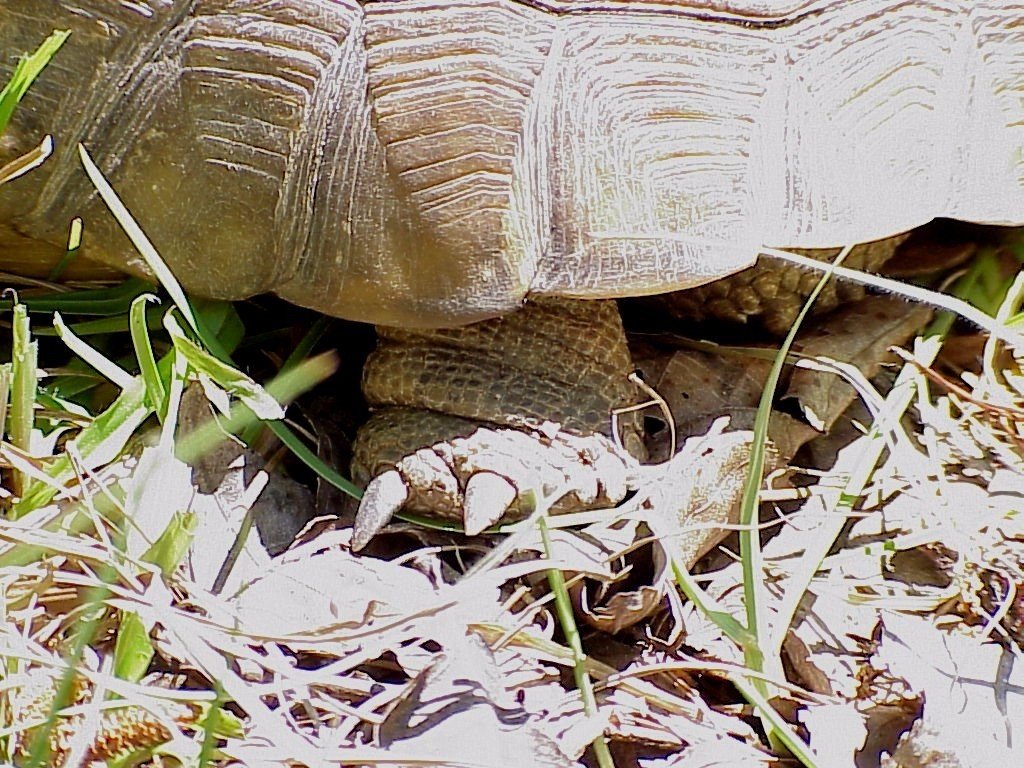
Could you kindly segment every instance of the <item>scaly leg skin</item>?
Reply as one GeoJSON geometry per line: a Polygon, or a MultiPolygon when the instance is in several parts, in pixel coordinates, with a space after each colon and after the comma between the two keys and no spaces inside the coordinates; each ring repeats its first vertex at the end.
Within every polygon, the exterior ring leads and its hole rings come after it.
{"type": "Polygon", "coordinates": [[[636,419],[623,418],[621,436],[625,451],[609,438],[612,409],[635,402],[637,395],[627,378],[632,366],[615,302],[543,299],[531,302],[516,314],[462,328],[425,331],[379,329],[379,346],[364,368],[363,390],[375,414],[360,432],[354,451],[353,475],[359,483],[369,482],[354,526],[353,549],[360,549],[400,510],[463,520],[467,532],[476,533],[501,519],[516,519],[526,514],[521,495],[529,489],[546,494],[566,492],[552,511],[572,511],[616,504],[626,495],[643,449],[636,419]],[[410,452],[409,446],[427,446],[410,452]]]}
{"type": "MultiPolygon", "coordinates": [[[[797,268],[769,259],[761,259],[752,267],[729,277],[692,289],[665,295],[657,299],[663,307],[676,317],[689,321],[700,321],[713,318],[735,323],[746,323],[754,319],[771,333],[781,337],[788,333],[806,298],[821,277],[819,272],[797,268]]],[[[856,245],[847,256],[843,266],[870,272],[878,271],[908,237],[908,232],[876,241],[856,245]]],[[[832,280],[815,302],[815,312],[829,311],[839,305],[862,298],[865,292],[863,286],[854,283],[832,280]]],[[[841,249],[811,249],[787,248],[793,252],[825,262],[832,261],[841,249]]]]}

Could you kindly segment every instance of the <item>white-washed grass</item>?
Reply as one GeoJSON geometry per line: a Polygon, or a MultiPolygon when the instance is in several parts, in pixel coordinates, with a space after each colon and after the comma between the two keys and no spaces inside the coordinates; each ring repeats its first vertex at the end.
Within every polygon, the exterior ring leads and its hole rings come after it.
{"type": "Polygon", "coordinates": [[[84,341],[73,332],[64,322],[59,312],[53,314],[53,324],[58,336],[75,356],[86,363],[98,372],[103,379],[112,383],[119,389],[123,391],[131,387],[136,382],[134,376],[84,341]]]}
{"type": "MultiPolygon", "coordinates": [[[[138,561],[127,558],[116,527],[107,528],[110,519],[110,500],[103,494],[93,497],[87,492],[80,497],[78,519],[89,522],[72,529],[42,525],[7,525],[0,546],[9,554],[35,550],[46,554],[46,562],[33,560],[14,572],[7,562],[0,569],[14,580],[8,581],[5,605],[21,612],[21,616],[0,629],[0,643],[10,671],[12,661],[33,662],[25,674],[37,683],[53,677],[63,681],[43,722],[19,721],[1,734],[9,748],[13,737],[28,745],[33,756],[27,764],[49,765],[47,735],[56,717],[72,717],[81,709],[59,693],[60,689],[68,690],[71,679],[85,677],[96,683],[94,703],[107,707],[138,707],[151,712],[153,697],[176,696],[202,701],[202,692],[177,692],[126,685],[117,681],[135,682],[144,671],[151,648],[146,623],[134,612],[135,605],[146,605],[147,615],[171,608],[146,604],[167,589],[143,589],[139,577],[157,578],[174,561],[180,561],[181,547],[152,548],[138,561]],[[31,573],[47,574],[50,564],[57,566],[52,572],[53,587],[81,595],[77,605],[65,618],[53,613],[51,621],[62,621],[65,653],[60,657],[35,645],[34,632],[25,633],[33,623],[24,626],[24,616],[25,588],[31,588],[31,573]],[[113,679],[100,677],[101,672],[83,664],[86,655],[95,656],[91,648],[99,634],[116,626],[117,640],[112,656],[113,679]],[[20,598],[16,586],[27,577],[29,581],[20,588],[20,598]],[[102,691],[110,691],[105,702],[102,691]]],[[[177,535],[171,525],[162,538],[177,535]]],[[[39,512],[43,517],[53,514],[43,508],[39,512]]]]}
{"type": "MultiPolygon", "coordinates": [[[[741,508],[740,539],[745,618],[742,622],[700,589],[693,577],[673,562],[673,568],[679,588],[743,651],[748,669],[757,674],[748,679],[736,674],[728,676],[758,712],[773,743],[781,743],[806,766],[817,765],[814,754],[770,706],[771,685],[765,681],[782,678],[780,652],[799,603],[866,488],[885,448],[908,444],[898,423],[919,389],[920,374],[914,366],[905,366],[884,401],[864,378],[847,367],[824,360],[807,360],[790,353],[790,346],[813,301],[833,274],[850,275],[838,266],[847,251],[842,252],[832,266],[809,265],[826,270],[775,357],[755,420],[752,455],[741,508]],[[818,529],[806,539],[811,545],[788,580],[775,616],[769,621],[763,584],[766,574],[761,556],[758,521],[768,422],[783,364],[831,368],[854,386],[876,419],[863,439],[862,448],[851,463],[835,467],[821,483],[817,498],[824,507],[818,529]]],[[[987,294],[1007,295],[994,317],[973,308],[965,312],[963,300],[913,287],[895,292],[913,298],[929,296],[929,303],[957,313],[991,333],[987,355],[992,360],[999,342],[1019,343],[1020,337],[1009,322],[1017,310],[1024,283],[1020,277],[1007,294],[1005,279],[999,284],[991,279],[991,262],[982,259],[975,263],[968,286],[984,283],[987,294]]],[[[918,366],[928,366],[939,352],[941,340],[935,337],[917,342],[914,358],[918,366]]],[[[891,281],[859,273],[857,281],[892,291],[891,281]]]]}
{"type": "Polygon", "coordinates": [[[747,668],[757,674],[748,680],[736,675],[729,676],[742,694],[755,708],[773,745],[782,745],[806,766],[811,768],[819,764],[812,750],[768,702],[773,693],[765,678],[784,679],[781,657],[772,649],[764,579],[764,565],[761,552],[759,517],[761,488],[763,484],[769,440],[768,426],[780,377],[799,329],[817,297],[853,247],[849,245],[840,252],[815,286],[779,348],[764,386],[754,425],[747,476],[740,505],[739,537],[742,568],[745,618],[743,622],[719,606],[702,590],[680,564],[673,562],[672,568],[681,589],[742,650],[747,668]]]}
{"type": "MultiPolygon", "coordinates": [[[[1024,337],[1019,326],[1012,323],[1000,322],[989,314],[961,298],[942,293],[901,281],[838,266],[831,271],[835,277],[859,284],[946,312],[966,320],[986,332],[989,336],[1014,347],[1024,346],[1024,337]]],[[[760,253],[794,264],[800,267],[819,271],[827,268],[822,263],[805,256],[774,248],[761,248],[760,253]]]]}
{"type": "Polygon", "coordinates": [[[128,443],[153,410],[146,404],[145,388],[140,379],[135,379],[130,386],[123,390],[109,407],[97,416],[68,443],[67,450],[45,463],[45,480],[36,479],[31,482],[12,509],[13,518],[18,518],[48,503],[55,498],[74,477],[74,469],[69,456],[70,449],[81,457],[90,470],[110,463],[123,453],[128,443]]]}
{"type": "Polygon", "coordinates": [[[95,164],[84,146],[79,145],[80,159],[87,175],[115,219],[122,228],[161,286],[166,291],[194,334],[200,335],[199,326],[192,308],[180,284],[143,231],[95,164]]]}
{"type": "MultiPolygon", "coordinates": [[[[36,518],[54,498],[65,498],[64,510],[50,525],[39,529],[38,544],[24,544],[0,556],[0,568],[22,567],[65,550],[61,543],[49,537],[60,529],[79,536],[102,530],[106,517],[112,525],[114,558],[124,557],[116,526],[130,523],[120,510],[112,517],[98,514],[91,504],[89,492],[79,493],[95,472],[117,460],[131,444],[145,420],[157,410],[165,415],[161,443],[165,446],[167,459],[172,459],[177,407],[185,380],[200,374],[208,380],[208,391],[220,390],[228,403],[235,394],[264,413],[281,413],[267,391],[232,367],[212,357],[188,337],[172,317],[169,323],[172,349],[158,362],[144,326],[144,297],[132,305],[133,338],[141,372],[136,377],[79,338],[57,317],[54,324],[66,345],[122,390],[109,408],[91,418],[58,456],[33,458],[30,447],[0,446],[3,456],[25,477],[29,489],[14,505],[14,519],[36,518]]],[[[154,651],[149,635],[151,626],[130,610],[122,610],[115,620],[107,609],[95,608],[105,624],[116,621],[116,637],[111,660],[114,674],[126,680],[139,680],[146,673],[154,651]]],[[[152,563],[164,575],[174,572],[188,546],[196,521],[181,509],[139,561],[152,563]]],[[[329,356],[294,363],[286,375],[271,388],[288,400],[334,369],[329,356]]],[[[13,366],[12,379],[33,382],[20,402],[31,420],[36,375],[34,366],[25,365],[26,351],[32,349],[24,306],[18,304],[13,311],[19,322],[18,365],[13,366]]],[[[48,765],[49,733],[65,705],[71,682],[60,685],[47,720],[33,735],[27,765],[48,765]]],[[[80,668],[81,654],[92,644],[92,624],[79,622],[75,643],[68,648],[68,669],[80,668]]],[[[217,440],[223,439],[223,423],[210,428],[217,440]]],[[[244,405],[234,404],[251,421],[257,417],[244,405]]],[[[98,591],[94,602],[103,602],[110,593],[98,591]]],[[[119,509],[121,503],[115,491],[109,500],[119,509]]],[[[99,590],[109,581],[101,568],[99,590]]]]}
{"type": "MultiPolygon", "coordinates": [[[[917,455],[899,423],[916,397],[919,414],[928,414],[928,388],[922,373],[937,357],[943,340],[936,332],[950,329],[956,313],[989,332],[982,375],[994,381],[1001,378],[996,360],[1005,343],[1019,347],[1020,304],[1024,295],[1024,274],[1019,274],[1011,286],[1001,275],[995,280],[992,260],[983,254],[956,288],[989,309],[962,312],[964,301],[958,296],[947,296],[915,288],[898,292],[915,299],[918,293],[931,296],[929,303],[947,310],[926,338],[919,338],[905,364],[885,399],[859,373],[833,361],[804,359],[789,353],[789,346],[813,299],[831,273],[827,271],[779,351],[765,387],[755,426],[754,449],[741,513],[740,536],[746,622],[742,622],[721,607],[698,587],[692,577],[673,564],[679,586],[710,619],[743,650],[747,667],[759,674],[748,679],[736,674],[728,676],[758,712],[773,743],[776,739],[806,766],[817,765],[813,754],[771,706],[766,695],[772,688],[765,682],[780,672],[781,647],[802,598],[821,569],[831,567],[834,558],[825,558],[865,492],[886,448],[904,457],[917,455]],[[804,537],[809,544],[781,588],[781,598],[770,623],[761,586],[767,574],[761,561],[757,524],[763,461],[758,448],[766,444],[767,418],[783,362],[805,367],[822,367],[844,377],[854,387],[875,419],[861,440],[859,451],[834,467],[819,484],[820,492],[813,497],[821,508],[816,518],[822,521],[804,537]]],[[[917,534],[858,552],[844,555],[870,557],[934,540],[934,535],[917,534]]],[[[934,595],[904,609],[934,607],[934,595]]],[[[923,462],[906,460],[903,465],[912,474],[923,462]]],[[[861,275],[859,282],[876,286],[875,276],[861,275]]],[[[880,597],[878,601],[898,610],[901,606],[880,597]]],[[[877,287],[890,288],[889,281],[879,278],[877,287]]],[[[923,477],[911,480],[920,483],[932,482],[923,477]]]]}
{"type": "Polygon", "coordinates": [[[9,162],[0,168],[0,185],[10,182],[37,168],[51,156],[53,149],[53,144],[51,136],[46,136],[39,145],[23,155],[9,162]]]}
{"type": "MultiPolygon", "coordinates": [[[[912,367],[904,366],[884,399],[866,382],[860,382],[857,391],[874,416],[874,422],[860,441],[860,452],[851,460],[840,460],[818,484],[821,491],[815,498],[823,510],[814,518],[820,520],[813,534],[806,537],[808,545],[784,590],[772,628],[769,651],[774,656],[778,656],[800,602],[847,521],[854,512],[854,506],[863,496],[885,448],[895,445],[907,446],[908,440],[899,425],[916,392],[916,377],[912,367]]],[[[938,337],[917,342],[915,354],[917,359],[925,364],[931,363],[941,346],[938,337]]]]}

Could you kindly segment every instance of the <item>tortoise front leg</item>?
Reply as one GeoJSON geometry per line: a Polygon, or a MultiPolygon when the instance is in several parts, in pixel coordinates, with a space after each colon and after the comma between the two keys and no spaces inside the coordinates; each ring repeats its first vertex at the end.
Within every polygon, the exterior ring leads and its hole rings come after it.
{"type": "Polygon", "coordinates": [[[379,329],[380,344],[365,366],[363,389],[374,413],[357,438],[353,462],[353,477],[368,486],[355,523],[354,548],[361,548],[399,509],[462,520],[468,532],[479,532],[500,519],[522,517],[527,512],[520,495],[531,488],[542,492],[569,491],[554,510],[567,511],[617,503],[627,493],[627,478],[642,450],[635,419],[623,419],[623,449],[610,439],[611,409],[632,403],[636,396],[627,378],[632,366],[615,302],[546,299],[532,302],[509,316],[460,328],[423,331],[379,329]]]}

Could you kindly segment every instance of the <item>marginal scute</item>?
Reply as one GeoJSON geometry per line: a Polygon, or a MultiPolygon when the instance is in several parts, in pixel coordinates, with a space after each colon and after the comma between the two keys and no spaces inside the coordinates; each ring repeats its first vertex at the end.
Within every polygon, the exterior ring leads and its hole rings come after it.
{"type": "Polygon", "coordinates": [[[370,100],[373,106],[377,136],[384,147],[389,171],[408,209],[409,218],[421,221],[421,234],[435,243],[443,263],[429,265],[450,274],[446,289],[468,302],[488,303],[487,298],[473,296],[477,288],[517,306],[530,290],[538,248],[536,237],[515,237],[511,231],[536,230],[534,205],[516,206],[511,193],[519,159],[534,151],[523,146],[528,111],[536,106],[539,78],[547,60],[554,26],[553,19],[507,1],[462,0],[441,5],[422,1],[372,4],[367,7],[366,38],[370,100]]]}
{"type": "Polygon", "coordinates": [[[583,297],[640,295],[693,286],[749,266],[762,237],[757,166],[751,162],[758,124],[750,118],[762,109],[777,55],[757,33],[732,25],[686,18],[594,13],[566,18],[552,76],[555,82],[549,121],[539,133],[550,140],[547,198],[551,206],[552,235],[535,288],[538,292],[583,297]],[[708,74],[714,72],[715,86],[708,87],[708,74]]]}

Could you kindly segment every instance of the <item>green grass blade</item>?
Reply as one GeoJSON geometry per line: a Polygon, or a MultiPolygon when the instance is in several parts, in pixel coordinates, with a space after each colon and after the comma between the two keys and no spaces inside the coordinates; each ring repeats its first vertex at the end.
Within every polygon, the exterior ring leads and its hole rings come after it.
{"type": "Polygon", "coordinates": [[[334,323],[334,319],[326,316],[321,316],[313,323],[282,365],[282,371],[287,370],[311,355],[313,350],[334,323]]]}
{"type": "Polygon", "coordinates": [[[204,340],[204,345],[208,334],[214,336],[227,357],[216,355],[226,362],[230,360],[230,355],[237,347],[245,337],[246,329],[233,303],[228,301],[206,299],[195,297],[189,297],[200,329],[200,338],[204,340]]]}
{"type": "Polygon", "coordinates": [[[77,257],[80,249],[83,227],[81,217],[75,217],[70,224],[68,242],[65,253],[60,260],[49,273],[48,280],[52,281],[56,281],[77,257]]]}
{"type": "Polygon", "coordinates": [[[214,680],[214,689],[216,693],[216,698],[206,713],[202,721],[203,737],[199,754],[196,761],[197,768],[206,768],[211,765],[216,758],[216,749],[218,734],[223,730],[222,721],[224,714],[222,708],[228,699],[220,685],[214,680]]]}
{"type": "MultiPolygon", "coordinates": [[[[29,319],[24,304],[15,304],[12,320],[13,335],[12,352],[12,370],[10,412],[8,431],[11,443],[18,449],[27,454],[31,454],[31,441],[38,380],[38,343],[31,340],[29,319]]],[[[16,470],[13,474],[13,489],[16,496],[21,496],[30,484],[28,478],[21,472],[16,470]]]]}
{"type": "MultiPolygon", "coordinates": [[[[322,315],[313,324],[285,360],[281,367],[282,372],[289,370],[311,355],[313,350],[333,323],[333,319],[322,315]]],[[[265,427],[264,423],[258,423],[248,426],[239,437],[246,445],[251,445],[258,439],[260,434],[265,427]]]]}
{"type": "MultiPolygon", "coordinates": [[[[67,405],[73,404],[81,409],[81,404],[88,393],[105,382],[96,372],[79,361],[73,360],[64,368],[51,369],[44,385],[45,389],[41,390],[38,396],[41,401],[44,396],[48,396],[67,405]]],[[[43,407],[54,407],[52,402],[43,407]]],[[[84,415],[79,411],[79,415],[84,415]]]]}
{"type": "Polygon", "coordinates": [[[46,722],[32,739],[27,759],[21,765],[32,768],[41,768],[52,765],[50,750],[50,734],[56,726],[60,712],[72,703],[72,696],[76,671],[82,663],[83,656],[96,636],[96,632],[101,620],[106,614],[104,604],[110,594],[109,584],[114,581],[113,569],[106,564],[98,573],[101,583],[87,591],[83,613],[84,618],[77,623],[71,637],[70,651],[65,655],[66,666],[52,701],[46,722]]]}
{"type": "Polygon", "coordinates": [[[743,570],[747,630],[752,634],[752,642],[743,648],[752,668],[759,672],[767,672],[763,665],[770,664],[772,676],[782,677],[781,660],[774,657],[766,657],[764,651],[768,640],[767,617],[763,607],[762,592],[763,562],[761,553],[758,517],[760,488],[764,474],[768,440],[768,427],[773,403],[782,371],[799,329],[819,295],[852,248],[848,246],[837,255],[830,268],[825,271],[808,297],[778,351],[764,386],[756,417],[748,471],[741,502],[740,545],[743,570]]]}
{"type": "Polygon", "coordinates": [[[773,735],[807,768],[816,768],[819,764],[818,758],[810,746],[800,739],[788,722],[772,707],[771,702],[762,694],[763,682],[746,678],[739,674],[729,675],[729,678],[747,701],[751,703],[760,716],[770,728],[773,735]]]}
{"type": "Polygon", "coordinates": [[[154,284],[137,278],[130,278],[115,287],[60,292],[25,298],[23,302],[30,313],[44,313],[48,315],[54,312],[61,312],[68,315],[107,317],[124,315],[130,311],[131,304],[139,295],[152,292],[154,284]]]}
{"type": "Polygon", "coordinates": [[[339,490],[358,500],[362,497],[362,490],[321,459],[282,421],[270,421],[265,424],[277,438],[303,463],[324,480],[339,490]]]}
{"type": "Polygon", "coordinates": [[[187,361],[173,349],[160,362],[161,372],[166,371],[164,377],[168,384],[165,414],[162,424],[160,442],[166,449],[174,450],[180,405],[187,381],[188,367],[187,361]]]}
{"type": "Polygon", "coordinates": [[[170,335],[176,349],[196,372],[207,376],[225,391],[242,402],[260,419],[273,420],[284,418],[284,411],[280,404],[260,385],[233,366],[221,361],[190,340],[175,319],[171,312],[164,317],[164,326],[170,335]]]}
{"type": "MultiPolygon", "coordinates": [[[[114,651],[114,674],[121,679],[137,682],[147,673],[155,651],[148,629],[135,612],[122,611],[114,651]]],[[[172,574],[185,557],[198,524],[198,516],[189,512],[176,512],[160,536],[142,556],[142,560],[156,565],[166,577],[172,574]]]]}
{"type": "MultiPolygon", "coordinates": [[[[191,464],[214,447],[223,439],[224,433],[236,434],[259,418],[241,402],[235,402],[226,418],[208,422],[179,440],[175,446],[177,455],[181,461],[191,464]]],[[[280,374],[267,384],[267,390],[278,401],[288,401],[330,375],[336,366],[336,358],[331,354],[325,354],[307,360],[292,370],[280,374]]],[[[270,426],[281,422],[269,422],[270,426]]]]}
{"type": "Polygon", "coordinates": [[[6,436],[6,427],[12,378],[12,367],[11,363],[0,364],[0,440],[6,436]]]}
{"type": "MultiPolygon", "coordinates": [[[[93,320],[65,324],[76,336],[82,337],[93,336],[107,336],[131,331],[130,315],[120,315],[120,316],[100,318],[93,320]]],[[[151,311],[146,313],[145,323],[148,330],[152,331],[163,329],[160,315],[151,311]]],[[[52,328],[41,327],[35,330],[35,335],[48,337],[59,336],[56,330],[52,328]]]]}
{"type": "MultiPolygon", "coordinates": [[[[739,533],[747,634],[749,639],[742,646],[746,668],[775,679],[785,679],[781,658],[771,652],[772,637],[768,627],[767,602],[763,582],[764,568],[758,523],[760,492],[767,457],[768,429],[772,406],[783,368],[800,327],[818,296],[853,247],[849,245],[840,252],[813,289],[776,354],[764,386],[756,415],[747,476],[741,500],[739,533]]],[[[741,690],[756,708],[772,745],[787,744],[794,738],[787,723],[768,705],[768,686],[762,677],[757,677],[741,690]],[[766,704],[764,708],[746,694],[751,693],[766,704]]]]}
{"type": "Polygon", "coordinates": [[[199,522],[198,515],[192,512],[176,512],[162,534],[142,556],[142,560],[157,565],[165,576],[170,576],[177,568],[184,558],[192,541],[199,522]]]}
{"type": "MultiPolygon", "coordinates": [[[[152,412],[147,400],[145,387],[140,377],[123,390],[111,406],[84,428],[72,442],[73,449],[83,460],[87,468],[93,468],[107,464],[118,456],[141,424],[152,412]]],[[[54,485],[59,486],[74,478],[75,473],[67,452],[51,462],[47,469],[47,475],[54,481],[52,485],[34,481],[20,502],[14,506],[14,517],[19,517],[49,502],[58,493],[54,485]]]]}
{"type": "Polygon", "coordinates": [[[695,579],[677,558],[672,557],[671,566],[675,582],[686,597],[728,637],[740,647],[745,647],[753,641],[752,635],[747,631],[746,627],[729,612],[721,608],[716,600],[698,585],[695,579]]]}
{"type": "MultiPolygon", "coordinates": [[[[555,600],[555,610],[567,644],[572,651],[574,680],[581,699],[585,714],[589,717],[596,717],[598,713],[598,706],[587,666],[587,657],[584,651],[581,637],[575,622],[573,609],[562,571],[557,568],[547,568],[547,578],[555,600]]],[[[599,768],[614,768],[614,763],[606,740],[602,731],[591,744],[599,768]]],[[[538,518],[537,523],[541,537],[545,556],[549,561],[552,557],[552,550],[545,510],[538,518]]]]}
{"type": "MultiPolygon", "coordinates": [[[[278,402],[288,402],[301,392],[307,390],[333,373],[337,365],[337,359],[331,352],[306,360],[291,369],[281,373],[265,386],[267,390],[278,402]]],[[[237,402],[229,417],[217,423],[212,422],[196,430],[177,444],[177,455],[183,462],[190,463],[208,451],[222,439],[225,431],[237,435],[249,425],[258,421],[257,416],[237,402]]],[[[267,421],[266,425],[296,457],[326,481],[340,490],[358,499],[362,496],[360,489],[319,458],[283,421],[267,421]]]]}
{"type": "Polygon", "coordinates": [[[147,629],[137,613],[129,611],[121,612],[113,656],[113,672],[116,677],[133,682],[138,682],[147,672],[155,651],[147,629]]]}
{"type": "MultiPolygon", "coordinates": [[[[355,499],[361,499],[362,490],[321,459],[281,420],[264,421],[266,427],[304,464],[326,482],[355,499]]],[[[281,402],[286,402],[293,398],[284,393],[286,388],[292,388],[295,392],[304,391],[313,385],[306,381],[300,386],[292,385],[293,376],[302,376],[302,370],[313,371],[317,370],[326,356],[321,355],[292,364],[296,371],[285,366],[275,379],[267,385],[267,390],[281,402]]],[[[206,329],[200,318],[199,326],[200,330],[199,337],[207,349],[220,360],[231,363],[230,356],[217,337],[206,329]]],[[[258,422],[255,416],[242,410],[232,416],[232,434],[239,435],[258,422]]],[[[325,370],[311,375],[324,377],[315,379],[319,381],[329,375],[325,370]]],[[[332,373],[337,363],[336,358],[330,356],[332,373]]],[[[180,454],[183,461],[189,461],[183,456],[196,454],[180,454]]]]}
{"type": "Polygon", "coordinates": [[[154,408],[159,420],[163,422],[166,416],[166,389],[156,361],[149,333],[146,314],[146,305],[151,302],[158,304],[160,300],[153,294],[143,294],[134,300],[131,307],[129,327],[142,379],[145,386],[150,405],[154,408]]]}
{"type": "Polygon", "coordinates": [[[69,30],[53,32],[31,55],[21,57],[9,81],[0,93],[0,133],[4,132],[17,106],[32,84],[71,34],[69,30]]]}

